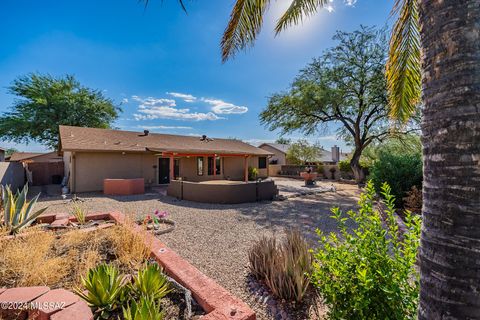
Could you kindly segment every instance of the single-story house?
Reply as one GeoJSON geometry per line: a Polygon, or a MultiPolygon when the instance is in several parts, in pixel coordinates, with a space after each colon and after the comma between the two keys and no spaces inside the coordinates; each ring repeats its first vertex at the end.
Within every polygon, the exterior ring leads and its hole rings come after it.
{"type": "Polygon", "coordinates": [[[104,179],[130,179],[143,178],[146,186],[151,186],[168,184],[172,180],[199,182],[211,180],[230,180],[247,181],[249,167],[258,168],[258,177],[268,177],[268,158],[271,153],[238,140],[210,138],[205,136],[200,137],[150,133],[147,129],[143,132],[138,132],[67,126],[60,126],[60,141],[65,167],[65,172],[71,192],[79,192],[102,191],[104,179]]]}
{"type": "Polygon", "coordinates": [[[38,153],[28,152],[14,152],[7,161],[12,162],[17,162],[22,164],[25,170],[28,183],[36,186],[54,184],[61,184],[64,174],[63,156],[59,156],[57,152],[38,153]]]}
{"type": "MultiPolygon", "coordinates": [[[[287,154],[290,147],[288,144],[270,143],[263,143],[258,147],[273,154],[270,158],[270,164],[283,165],[288,165],[287,154]]],[[[319,162],[325,164],[335,164],[340,161],[348,158],[348,154],[341,152],[340,148],[336,145],[331,148],[331,152],[323,149],[321,151],[321,156],[317,159],[313,162],[319,162]]]]}

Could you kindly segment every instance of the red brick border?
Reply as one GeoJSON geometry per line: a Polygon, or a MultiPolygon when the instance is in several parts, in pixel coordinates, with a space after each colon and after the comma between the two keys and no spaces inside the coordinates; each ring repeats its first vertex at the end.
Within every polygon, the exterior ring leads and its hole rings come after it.
{"type": "MultiPolygon", "coordinates": [[[[208,277],[187,261],[173,251],[151,233],[147,233],[146,243],[151,247],[151,255],[164,269],[167,274],[191,291],[194,298],[207,314],[201,319],[210,320],[221,320],[225,319],[242,320],[255,320],[256,316],[254,311],[245,303],[230,293],[212,279],[208,277]]],[[[82,300],[76,301],[69,295],[73,294],[65,290],[59,291],[51,290],[47,287],[40,287],[47,291],[32,297],[33,296],[23,297],[30,302],[40,297],[50,291],[51,300],[54,300],[57,294],[65,295],[71,303],[68,307],[62,310],[46,310],[46,312],[33,311],[28,315],[33,319],[46,319],[65,320],[74,318],[80,320],[93,318],[90,308],[82,300]],[[85,316],[89,311],[89,317],[85,316]]],[[[87,220],[110,220],[121,224],[125,224],[125,215],[119,212],[88,214],[87,220]]],[[[64,223],[70,221],[75,221],[75,217],[67,217],[63,214],[47,214],[39,217],[36,222],[47,223],[53,223],[60,220],[64,223]]],[[[25,289],[32,294],[32,288],[19,288],[5,289],[0,288],[0,302],[17,301],[9,298],[11,293],[18,289],[25,289]]],[[[137,233],[146,232],[139,226],[130,231],[137,233]]],[[[3,315],[0,309],[0,317],[3,315]]],[[[104,227],[109,226],[107,223],[104,227]]]]}
{"type": "MultiPolygon", "coordinates": [[[[210,320],[230,319],[241,320],[256,320],[255,312],[246,304],[241,300],[234,296],[225,289],[219,285],[212,279],[208,277],[187,261],[173,251],[152,234],[148,233],[146,241],[151,247],[151,255],[164,269],[167,274],[191,291],[194,298],[208,314],[201,319],[210,320]]],[[[109,212],[111,219],[123,224],[125,221],[125,216],[119,212],[109,212]]],[[[136,227],[132,232],[145,232],[140,227],[136,227]]]]}
{"type": "Polygon", "coordinates": [[[72,319],[81,320],[93,320],[93,314],[88,305],[72,292],[62,289],[56,289],[50,290],[50,287],[40,286],[35,287],[20,287],[8,289],[0,288],[0,306],[1,304],[0,315],[0,319],[26,319],[43,320],[55,319],[56,320],[68,320],[72,319]]]}

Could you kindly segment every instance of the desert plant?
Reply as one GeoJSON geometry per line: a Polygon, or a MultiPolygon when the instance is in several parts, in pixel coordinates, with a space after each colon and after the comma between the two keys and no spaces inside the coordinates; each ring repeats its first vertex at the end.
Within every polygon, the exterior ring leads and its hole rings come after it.
{"type": "Polygon", "coordinates": [[[256,180],[258,175],[258,169],[254,167],[249,167],[248,170],[248,179],[251,180],[256,180]]]}
{"type": "Polygon", "coordinates": [[[105,264],[101,264],[96,267],[89,270],[86,277],[82,277],[82,281],[83,289],[77,288],[75,290],[76,294],[86,301],[89,305],[94,308],[97,318],[108,319],[110,316],[112,311],[114,311],[124,302],[128,287],[123,283],[123,277],[115,266],[105,264]],[[84,288],[86,292],[83,291],[84,288]]]}
{"type": "Polygon", "coordinates": [[[407,192],[406,197],[403,198],[403,201],[405,210],[411,211],[412,212],[416,214],[421,214],[423,201],[422,190],[417,188],[417,186],[412,186],[411,190],[407,192]]]}
{"type": "Polygon", "coordinates": [[[290,301],[300,302],[305,294],[309,284],[308,274],[310,271],[312,258],[307,243],[298,230],[288,230],[286,233],[286,238],[282,243],[278,244],[275,238],[262,238],[253,246],[249,253],[250,269],[253,275],[259,280],[263,280],[276,297],[290,301]]]}
{"type": "Polygon", "coordinates": [[[133,281],[131,285],[131,291],[135,296],[140,297],[145,297],[149,298],[153,300],[158,300],[166,296],[170,291],[170,286],[168,281],[165,275],[163,274],[162,269],[158,264],[154,263],[150,263],[139,270],[133,281]]]}
{"type": "Polygon", "coordinates": [[[2,202],[3,218],[1,222],[2,226],[8,229],[10,234],[18,233],[20,230],[32,224],[38,216],[39,216],[48,208],[43,208],[33,213],[33,209],[40,195],[35,196],[31,201],[27,201],[28,185],[26,184],[21,191],[14,194],[9,186],[1,186],[2,202]]]}
{"type": "Polygon", "coordinates": [[[163,312],[161,311],[160,304],[156,303],[154,299],[146,297],[141,297],[138,302],[132,301],[129,306],[123,308],[123,318],[126,320],[163,320],[163,312]]]}
{"type": "Polygon", "coordinates": [[[74,201],[73,204],[72,213],[76,220],[79,224],[84,224],[86,221],[87,211],[76,201],[74,201]]]}
{"type": "Polygon", "coordinates": [[[263,236],[262,238],[255,242],[249,251],[248,255],[249,259],[249,268],[251,273],[256,279],[260,280],[264,280],[269,276],[271,268],[270,266],[271,262],[275,260],[275,256],[277,253],[277,242],[275,237],[269,237],[263,236]]]}
{"type": "Polygon", "coordinates": [[[386,208],[383,219],[380,213],[373,209],[375,193],[374,184],[370,181],[360,199],[358,212],[350,211],[345,215],[337,208],[332,208],[333,218],[339,223],[340,235],[332,232],[327,236],[317,229],[321,245],[315,250],[312,276],[312,281],[327,305],[330,319],[415,319],[419,295],[419,276],[415,266],[421,226],[420,218],[407,212],[405,220],[406,232],[400,235],[394,211],[394,198],[387,183],[382,186],[382,191],[386,208]]]}

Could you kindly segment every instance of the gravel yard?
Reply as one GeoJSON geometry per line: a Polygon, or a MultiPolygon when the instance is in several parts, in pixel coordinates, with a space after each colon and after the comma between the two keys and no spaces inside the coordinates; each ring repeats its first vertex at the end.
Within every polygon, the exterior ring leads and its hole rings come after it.
{"type": "MultiPolygon", "coordinates": [[[[353,208],[358,200],[358,190],[356,186],[334,183],[337,191],[289,199],[285,201],[265,202],[234,205],[203,204],[177,200],[160,194],[148,194],[136,196],[107,197],[101,194],[83,194],[79,195],[85,200],[84,205],[90,212],[98,211],[119,210],[130,215],[152,214],[155,209],[164,210],[169,213],[169,218],[176,221],[177,227],[173,232],[160,236],[161,240],[203,272],[250,305],[257,313],[257,319],[272,319],[266,312],[266,306],[257,302],[249,291],[246,280],[248,272],[247,252],[252,243],[262,235],[281,233],[285,227],[300,227],[308,239],[315,241],[315,227],[327,232],[336,230],[336,224],[330,217],[330,207],[338,206],[346,210],[353,208]]],[[[49,205],[48,212],[70,212],[70,205],[58,198],[42,198],[38,206],[49,205]]],[[[322,183],[324,187],[330,187],[332,183],[322,183]]]]}

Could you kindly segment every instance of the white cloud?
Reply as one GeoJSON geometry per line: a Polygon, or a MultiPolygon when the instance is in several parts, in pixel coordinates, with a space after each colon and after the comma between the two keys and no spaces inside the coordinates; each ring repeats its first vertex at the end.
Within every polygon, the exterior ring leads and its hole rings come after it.
{"type": "Polygon", "coordinates": [[[158,106],[162,106],[175,107],[176,105],[176,101],[172,99],[156,98],[152,97],[142,98],[138,96],[135,95],[131,97],[134,100],[141,103],[140,107],[141,106],[151,106],[153,107],[158,106]]]}
{"type": "Polygon", "coordinates": [[[179,98],[186,102],[194,102],[198,99],[196,97],[190,94],[179,93],[173,92],[167,92],[165,93],[176,98],[179,98]]]}
{"type": "Polygon", "coordinates": [[[194,121],[215,120],[224,119],[211,112],[206,113],[196,112],[192,112],[187,108],[176,108],[176,102],[171,99],[160,99],[151,97],[143,98],[136,96],[132,96],[132,99],[140,103],[137,110],[138,113],[133,114],[136,120],[170,119],[177,120],[189,120],[194,121]]]}
{"type": "Polygon", "coordinates": [[[152,126],[140,126],[140,125],[136,127],[149,130],[157,130],[155,129],[164,130],[171,130],[180,129],[187,130],[191,130],[194,128],[187,126],[166,126],[162,125],[152,126]]]}
{"type": "Polygon", "coordinates": [[[348,6],[354,6],[356,4],[357,0],[344,0],[344,3],[348,6]]]}
{"type": "Polygon", "coordinates": [[[248,108],[244,106],[238,106],[231,103],[229,103],[219,99],[210,99],[202,98],[202,101],[207,103],[211,105],[212,107],[212,111],[216,114],[242,114],[247,112],[248,108]]]}
{"type": "Polygon", "coordinates": [[[122,103],[126,104],[127,103],[130,101],[126,98],[123,98],[122,101],[122,103]]]}
{"type": "Polygon", "coordinates": [[[329,13],[330,11],[330,13],[335,11],[333,5],[329,4],[325,6],[325,8],[329,13]]]}

